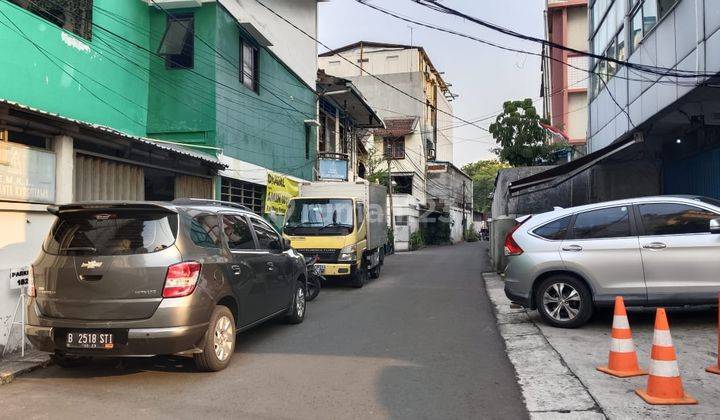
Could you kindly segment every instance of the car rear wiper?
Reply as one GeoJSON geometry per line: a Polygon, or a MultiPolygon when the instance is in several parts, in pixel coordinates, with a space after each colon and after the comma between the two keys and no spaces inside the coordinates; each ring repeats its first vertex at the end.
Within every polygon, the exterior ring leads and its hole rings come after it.
{"type": "Polygon", "coordinates": [[[64,248],[60,248],[60,251],[84,251],[95,252],[98,250],[94,247],[66,247],[64,248]]]}

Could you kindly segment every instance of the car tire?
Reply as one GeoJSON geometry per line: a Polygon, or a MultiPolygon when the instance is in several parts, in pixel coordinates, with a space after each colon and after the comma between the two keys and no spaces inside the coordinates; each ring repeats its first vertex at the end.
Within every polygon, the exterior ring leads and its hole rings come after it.
{"type": "Polygon", "coordinates": [[[299,324],[303,322],[305,317],[307,307],[306,288],[303,281],[297,281],[295,289],[293,293],[293,298],[290,310],[284,321],[289,324],[299,324]]]}
{"type": "Polygon", "coordinates": [[[64,354],[59,352],[56,352],[50,356],[51,361],[55,364],[63,368],[69,369],[83,367],[87,365],[92,361],[92,357],[82,356],[72,356],[64,354]]]}
{"type": "Polygon", "coordinates": [[[539,313],[544,322],[552,326],[562,328],[577,328],[587,323],[594,311],[594,306],[591,291],[584,282],[575,277],[567,275],[556,275],[545,279],[537,285],[535,297],[535,302],[539,313]]]}
{"type": "Polygon", "coordinates": [[[236,340],[235,319],[232,313],[228,307],[221,305],[217,305],[214,309],[203,341],[202,352],[194,355],[194,360],[197,368],[202,371],[214,372],[225,369],[229,364],[234,352],[236,340]]]}
{"type": "Polygon", "coordinates": [[[351,286],[355,288],[361,288],[368,282],[368,278],[369,272],[368,274],[367,264],[363,259],[359,268],[354,272],[351,277],[351,286]]]}

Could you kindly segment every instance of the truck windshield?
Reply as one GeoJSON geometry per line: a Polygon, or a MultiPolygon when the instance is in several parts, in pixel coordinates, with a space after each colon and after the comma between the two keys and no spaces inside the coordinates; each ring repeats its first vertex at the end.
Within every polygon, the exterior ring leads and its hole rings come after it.
{"type": "Polygon", "coordinates": [[[284,231],[288,235],[322,236],[343,235],[351,234],[354,227],[354,213],[352,200],[348,199],[297,199],[291,201],[288,208],[284,231]]]}

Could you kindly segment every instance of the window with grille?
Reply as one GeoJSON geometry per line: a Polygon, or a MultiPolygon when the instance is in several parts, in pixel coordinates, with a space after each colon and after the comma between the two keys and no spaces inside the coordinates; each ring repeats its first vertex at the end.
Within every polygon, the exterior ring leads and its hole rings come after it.
{"type": "Polygon", "coordinates": [[[23,8],[61,28],[69,31],[83,38],[90,40],[92,37],[92,18],[93,0],[8,0],[11,2],[23,8]]]}
{"type": "Polygon", "coordinates": [[[404,136],[402,137],[384,138],[384,154],[386,159],[405,159],[405,140],[404,136]]]}
{"type": "Polygon", "coordinates": [[[221,200],[235,203],[243,205],[247,207],[257,214],[263,214],[263,201],[266,188],[264,186],[248,182],[223,177],[221,180],[221,200]]]}

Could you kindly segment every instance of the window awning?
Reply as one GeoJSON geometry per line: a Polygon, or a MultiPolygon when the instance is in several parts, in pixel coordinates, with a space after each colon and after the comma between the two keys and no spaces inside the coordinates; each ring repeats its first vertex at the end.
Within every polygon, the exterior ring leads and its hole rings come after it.
{"type": "Polygon", "coordinates": [[[572,161],[545,171],[510,183],[509,190],[510,194],[542,184],[548,183],[554,181],[558,181],[557,184],[565,181],[593,166],[603,160],[642,141],[642,136],[634,136],[611,144],[603,148],[572,161]]]}

